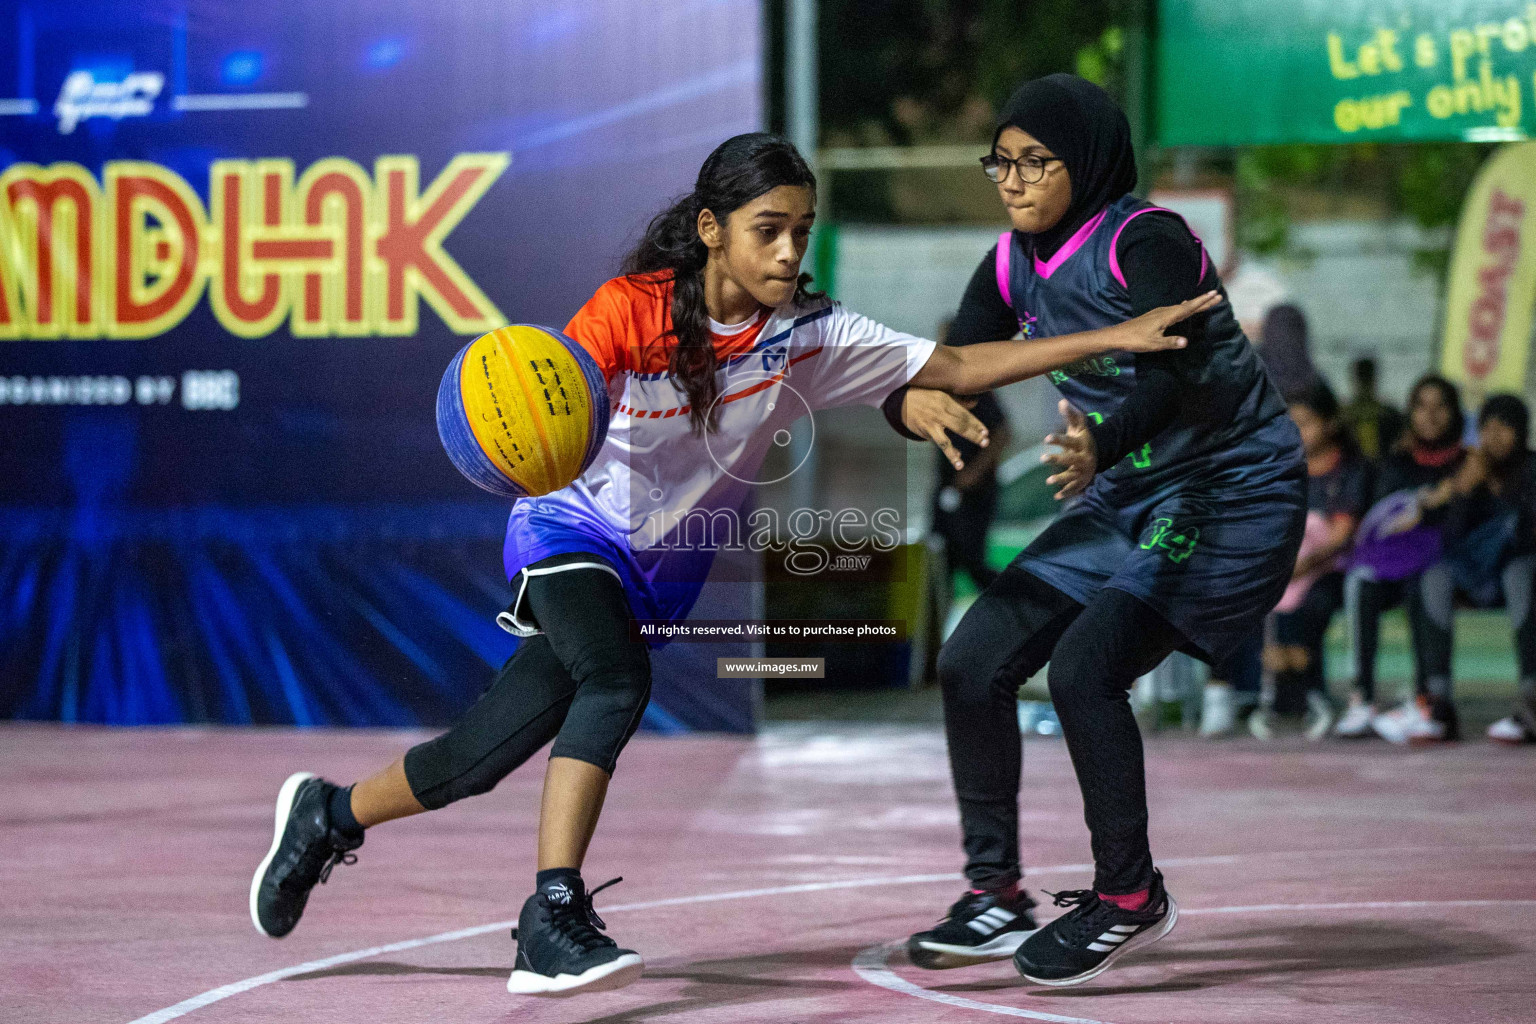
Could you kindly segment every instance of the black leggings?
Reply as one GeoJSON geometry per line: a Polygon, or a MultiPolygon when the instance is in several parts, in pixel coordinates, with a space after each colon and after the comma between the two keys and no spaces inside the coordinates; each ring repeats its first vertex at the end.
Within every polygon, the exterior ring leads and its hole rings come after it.
{"type": "Polygon", "coordinates": [[[1281,645],[1299,647],[1306,651],[1307,661],[1305,668],[1284,671],[1277,677],[1275,710],[1284,713],[1297,713],[1306,709],[1305,694],[1312,692],[1326,693],[1326,678],[1324,668],[1324,643],[1327,630],[1334,616],[1344,606],[1344,575],[1333,571],[1315,580],[1300,604],[1294,611],[1275,614],[1276,638],[1281,645]]]}
{"type": "Polygon", "coordinates": [[[984,589],[998,577],[998,571],[989,566],[986,560],[987,534],[995,513],[999,490],[994,480],[988,480],[961,494],[959,506],[952,511],[944,511],[935,500],[932,519],[934,532],[944,537],[946,559],[952,586],[955,570],[965,570],[978,590],[984,589]]]}
{"type": "Polygon", "coordinates": [[[1082,792],[1096,869],[1095,889],[1113,895],[1145,889],[1152,881],[1142,743],[1127,695],[1133,682],[1187,642],[1181,633],[1148,605],[1124,591],[1104,588],[1085,607],[1020,568],[1011,566],[977,599],[939,654],[938,669],[943,695],[949,756],[962,819],[967,877],[976,888],[997,888],[1017,881],[1021,874],[1018,847],[1018,797],[1022,748],[1015,701],[1018,687],[1049,661],[1048,685],[1082,792]]]}
{"type": "MultiPolygon", "coordinates": [[[[551,755],[586,761],[611,774],[618,756],[638,726],[650,696],[651,673],[647,646],[630,640],[630,610],[620,582],[607,570],[587,567],[527,576],[523,609],[545,633],[523,640],[480,698],[446,733],[410,749],[405,756],[405,773],[413,793],[423,806],[431,810],[488,790],[554,738],[551,755]]],[[[529,568],[533,569],[576,561],[602,561],[595,556],[557,556],[529,568]]]]}
{"type": "Polygon", "coordinates": [[[1419,624],[1423,613],[1416,576],[1404,581],[1376,581],[1351,572],[1345,579],[1346,607],[1351,604],[1352,642],[1356,667],[1355,689],[1368,704],[1376,701],[1376,666],[1381,618],[1386,611],[1401,604],[1405,606],[1414,653],[1414,693],[1425,693],[1425,682],[1422,670],[1424,660],[1419,649],[1419,639],[1423,634],[1419,624]]]}

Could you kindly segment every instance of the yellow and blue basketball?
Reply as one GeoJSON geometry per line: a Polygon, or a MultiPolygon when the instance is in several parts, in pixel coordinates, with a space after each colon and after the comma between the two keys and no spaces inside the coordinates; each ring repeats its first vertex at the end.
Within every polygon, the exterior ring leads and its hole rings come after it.
{"type": "Polygon", "coordinates": [[[610,409],[606,385],[599,365],[576,341],[551,328],[523,324],[506,326],[477,339],[458,352],[443,376],[437,397],[436,416],[440,439],[451,461],[470,482],[497,495],[516,498],[546,494],[571,484],[593,462],[605,439],[610,409]]]}

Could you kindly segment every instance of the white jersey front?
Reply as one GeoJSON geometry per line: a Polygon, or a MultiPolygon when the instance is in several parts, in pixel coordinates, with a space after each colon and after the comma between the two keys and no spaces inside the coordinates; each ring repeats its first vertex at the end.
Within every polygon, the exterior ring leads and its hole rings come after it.
{"type": "Polygon", "coordinates": [[[613,281],[573,321],[567,332],[598,358],[608,378],[613,413],[605,443],[589,470],[570,486],[545,496],[518,500],[510,517],[505,555],[508,575],[549,555],[585,550],[630,562],[623,575],[688,584],[695,597],[722,530],[736,529],[729,520],[712,521],[712,513],[740,511],[770,448],[786,443],[792,424],[817,410],[857,404],[876,406],[916,374],[933,353],[934,342],[890,329],[827,299],[782,307],[736,328],[711,324],[719,356],[716,430],[699,434],[692,429],[685,395],[674,383],[649,338],[635,338],[657,322],[657,310],[634,307],[660,303],[669,310],[670,293],[638,289],[613,281]],[[731,344],[749,329],[750,348],[731,344]]]}

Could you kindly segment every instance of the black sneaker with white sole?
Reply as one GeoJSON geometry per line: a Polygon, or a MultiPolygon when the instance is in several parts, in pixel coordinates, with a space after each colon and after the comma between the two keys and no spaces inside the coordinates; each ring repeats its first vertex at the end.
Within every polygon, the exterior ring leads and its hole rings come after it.
{"type": "Polygon", "coordinates": [[[328,809],[329,797],[338,787],[309,773],[302,772],[291,775],[282,785],[276,803],[273,843],[252,878],[249,898],[251,918],[257,930],[268,937],[281,938],[293,930],[302,915],[312,888],[326,881],[335,865],[356,863],[353,851],[363,844],[363,835],[347,836],[332,826],[328,809]]]}
{"type": "Polygon", "coordinates": [[[1053,893],[1055,905],[1073,908],[1067,913],[1039,929],[1020,946],[1014,956],[1015,968],[1029,981],[1048,986],[1072,986],[1092,979],[1131,951],[1143,948],[1168,934],[1176,924],[1179,908],[1165,889],[1161,873],[1155,873],[1144,910],[1128,911],[1101,899],[1093,889],[1053,893]]]}
{"type": "Polygon", "coordinates": [[[928,969],[947,969],[1009,958],[1036,926],[1031,911],[1037,904],[1022,890],[1006,893],[972,890],[964,894],[950,909],[946,917],[933,928],[911,935],[907,944],[908,959],[916,966],[928,969]]]}
{"type": "Polygon", "coordinates": [[[622,880],[618,877],[586,893],[579,877],[568,877],[545,884],[524,903],[513,936],[518,945],[515,967],[506,985],[510,993],[551,996],[567,996],[583,992],[604,991],[626,986],[641,977],[644,962],[636,951],[621,948],[601,930],[607,927],[594,910],[592,900],[596,893],[622,880]]]}

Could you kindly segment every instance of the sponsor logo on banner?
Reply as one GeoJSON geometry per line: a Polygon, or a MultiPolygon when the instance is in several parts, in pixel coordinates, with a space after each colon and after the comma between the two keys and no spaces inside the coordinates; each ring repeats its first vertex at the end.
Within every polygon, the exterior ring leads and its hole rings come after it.
{"type": "Polygon", "coordinates": [[[76,70],[66,77],[54,107],[60,134],[72,134],[79,123],[91,118],[104,117],[119,120],[125,117],[146,116],[153,112],[155,101],[164,88],[165,76],[158,72],[136,72],[128,74],[119,81],[98,81],[90,70],[76,70]]]}
{"type": "Polygon", "coordinates": [[[1466,385],[1474,402],[1495,391],[1524,391],[1536,297],[1536,142],[1508,145],[1489,159],[1470,191],[1460,219],[1448,283],[1441,369],[1448,378],[1466,385]]]}
{"type": "MultiPolygon", "coordinates": [[[[510,153],[459,153],[423,191],[417,156],[378,156],[371,172],[352,160],[329,156],[300,171],[290,158],[217,160],[210,165],[207,207],[187,181],[164,165],[132,160],[107,161],[99,181],[80,163],[13,164],[0,173],[0,339],[141,338],[162,334],[178,325],[206,293],[215,316],[228,331],[242,337],[263,337],[283,325],[299,337],[415,335],[421,299],[457,334],[479,334],[506,324],[506,318],[442,245],[511,162],[510,153]]],[[[96,107],[83,102],[69,108],[71,117],[109,116],[105,97],[96,107]]]]}

